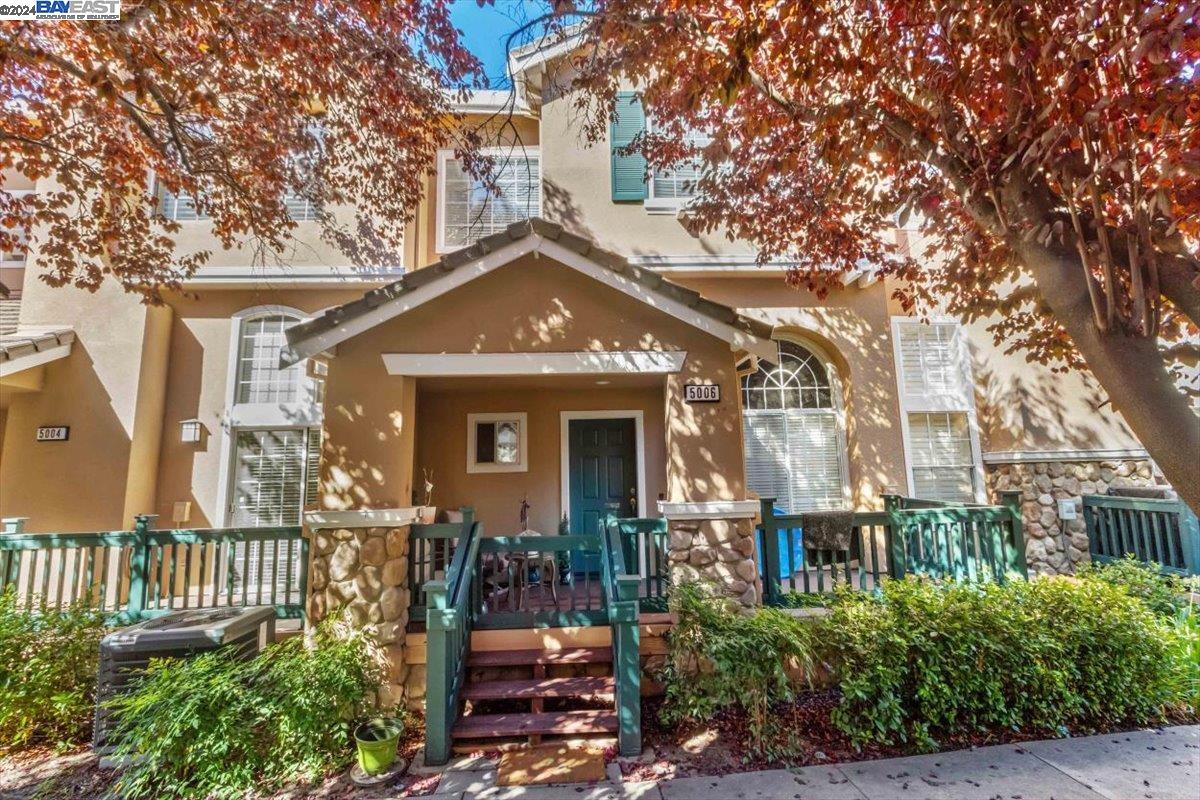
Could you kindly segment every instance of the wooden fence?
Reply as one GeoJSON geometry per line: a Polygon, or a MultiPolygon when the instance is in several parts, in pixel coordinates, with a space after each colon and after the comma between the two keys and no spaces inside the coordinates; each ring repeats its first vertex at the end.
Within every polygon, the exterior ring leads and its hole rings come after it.
{"type": "Polygon", "coordinates": [[[1163,572],[1186,576],[1200,575],[1200,529],[1196,515],[1181,501],[1112,496],[1084,495],[1083,500],[1083,514],[1092,560],[1101,563],[1130,556],[1144,563],[1158,564],[1163,572]]]}
{"type": "Polygon", "coordinates": [[[306,592],[309,547],[298,526],[180,530],[151,529],[148,517],[138,517],[134,530],[84,533],[8,533],[0,536],[0,591],[13,590],[20,606],[30,610],[61,609],[80,603],[101,611],[114,622],[133,622],[180,609],[274,605],[278,617],[302,617],[306,592]]]}
{"type": "Polygon", "coordinates": [[[862,591],[874,589],[883,577],[900,578],[910,574],[953,580],[1007,579],[1009,575],[1028,576],[1018,492],[1005,492],[999,506],[957,505],[885,495],[885,511],[854,514],[849,546],[836,551],[805,547],[803,540],[803,514],[784,515],[775,513],[774,498],[762,498],[761,522],[756,531],[760,573],[763,583],[764,603],[780,604],[784,593],[822,594],[841,582],[862,591]]]}

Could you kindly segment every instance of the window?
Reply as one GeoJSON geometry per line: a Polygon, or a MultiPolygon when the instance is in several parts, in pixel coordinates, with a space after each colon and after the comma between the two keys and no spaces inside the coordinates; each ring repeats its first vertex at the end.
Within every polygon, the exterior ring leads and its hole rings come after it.
{"type": "Polygon", "coordinates": [[[162,183],[158,183],[156,192],[159,204],[158,212],[168,219],[178,221],[192,221],[208,219],[208,215],[199,211],[196,206],[194,197],[186,191],[175,193],[169,192],[162,183]]]}
{"type": "Polygon", "coordinates": [[[317,218],[316,205],[307,198],[294,193],[287,193],[284,198],[284,202],[289,216],[294,222],[311,221],[317,218]]]}
{"type": "Polygon", "coordinates": [[[904,317],[894,321],[896,360],[911,494],[917,498],[950,502],[974,502],[980,498],[982,488],[980,459],[975,427],[972,382],[963,331],[956,322],[927,323],[904,317]]]}
{"type": "MultiPolygon", "coordinates": [[[[646,207],[651,210],[676,211],[696,194],[696,186],[702,174],[703,163],[698,159],[690,159],[666,169],[656,169],[651,174],[649,182],[646,207]]],[[[711,137],[698,131],[690,130],[685,135],[685,140],[698,148],[702,148],[711,142],[711,137]]]]}
{"type": "Polygon", "coordinates": [[[298,525],[305,504],[317,500],[317,469],[320,453],[320,430],[316,428],[296,429],[240,430],[236,433],[234,525],[240,527],[298,525]]]}
{"type": "Polygon", "coordinates": [[[303,362],[283,370],[279,366],[280,351],[286,343],[285,334],[286,329],[299,322],[299,318],[288,314],[274,313],[247,319],[242,322],[238,355],[236,403],[293,403],[299,401],[306,368],[303,362]]]}
{"type": "Polygon", "coordinates": [[[811,350],[792,342],[780,340],[778,365],[762,363],[756,372],[743,378],[743,428],[748,487],[762,497],[773,497],[787,513],[841,508],[846,506],[845,460],[840,417],[835,404],[836,392],[827,367],[811,350]]]}
{"type": "Polygon", "coordinates": [[[439,168],[440,184],[438,212],[438,251],[445,252],[471,245],[480,238],[502,231],[511,224],[541,214],[541,191],[540,158],[537,151],[506,150],[490,152],[495,160],[496,180],[499,195],[489,193],[481,181],[470,177],[448,151],[441,154],[439,168]]]}
{"type": "MultiPolygon", "coordinates": [[[[8,228],[7,232],[15,237],[20,246],[7,250],[0,250],[0,265],[12,267],[19,267],[25,265],[27,258],[26,248],[28,244],[28,230],[23,226],[15,229],[8,228]]],[[[22,197],[32,194],[32,190],[5,190],[8,194],[15,198],[22,197]]],[[[21,288],[9,286],[10,290],[21,288]]]]}
{"type": "Polygon", "coordinates": [[[525,413],[507,413],[468,414],[468,440],[467,471],[471,473],[490,472],[523,472],[527,470],[527,417],[525,413]]]}

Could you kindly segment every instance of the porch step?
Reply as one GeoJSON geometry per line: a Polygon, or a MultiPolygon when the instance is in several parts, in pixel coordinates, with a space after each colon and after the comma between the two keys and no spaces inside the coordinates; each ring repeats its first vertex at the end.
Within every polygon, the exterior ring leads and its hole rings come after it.
{"type": "Polygon", "coordinates": [[[612,663],[612,648],[570,648],[554,650],[538,649],[499,651],[472,651],[469,655],[469,665],[475,667],[487,667],[597,663],[612,663]]]}
{"type": "Polygon", "coordinates": [[[602,697],[611,701],[615,695],[615,679],[611,677],[574,677],[570,678],[536,678],[529,680],[510,680],[488,681],[469,684],[463,688],[463,697],[470,700],[519,699],[575,697],[602,697]]]}
{"type": "Polygon", "coordinates": [[[452,737],[456,739],[497,738],[536,735],[570,735],[592,733],[614,733],[618,731],[618,718],[615,710],[576,710],[578,711],[470,715],[459,719],[452,729],[452,737]]]}

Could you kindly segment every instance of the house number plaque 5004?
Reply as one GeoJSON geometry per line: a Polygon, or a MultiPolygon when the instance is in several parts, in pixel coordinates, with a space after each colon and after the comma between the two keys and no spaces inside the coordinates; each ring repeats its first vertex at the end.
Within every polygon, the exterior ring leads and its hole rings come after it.
{"type": "Polygon", "coordinates": [[[709,384],[685,384],[684,389],[685,389],[684,400],[689,403],[706,403],[719,402],[720,398],[720,386],[709,384]]]}
{"type": "Polygon", "coordinates": [[[37,428],[36,435],[36,440],[40,442],[59,441],[67,441],[69,437],[69,426],[43,426],[37,428]]]}

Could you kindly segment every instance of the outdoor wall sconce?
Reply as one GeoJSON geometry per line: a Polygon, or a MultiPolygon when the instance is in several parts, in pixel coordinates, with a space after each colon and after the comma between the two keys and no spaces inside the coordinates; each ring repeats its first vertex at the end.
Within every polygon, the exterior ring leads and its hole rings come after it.
{"type": "Polygon", "coordinates": [[[181,421],[181,441],[185,443],[197,443],[201,441],[203,433],[203,425],[199,419],[189,419],[181,421]]]}

